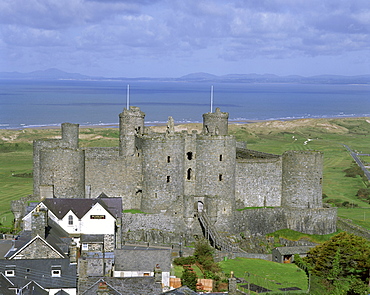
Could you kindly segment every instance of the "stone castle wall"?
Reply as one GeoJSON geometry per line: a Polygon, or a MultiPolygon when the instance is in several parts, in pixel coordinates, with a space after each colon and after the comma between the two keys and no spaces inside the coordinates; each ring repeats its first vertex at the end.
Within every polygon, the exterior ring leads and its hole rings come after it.
{"type": "Polygon", "coordinates": [[[249,159],[238,159],[236,166],[236,205],[238,210],[247,207],[265,207],[267,206],[276,207],[281,205],[282,183],[281,185],[282,173],[282,161],[281,157],[273,157],[275,158],[249,159]]]}
{"type": "Polygon", "coordinates": [[[238,234],[244,232],[246,236],[251,235],[262,235],[286,228],[309,234],[328,234],[336,231],[336,223],[337,217],[336,212],[336,208],[304,209],[298,209],[284,208],[280,207],[280,208],[247,209],[242,211],[237,211],[234,217],[233,230],[233,234],[238,234]]]}

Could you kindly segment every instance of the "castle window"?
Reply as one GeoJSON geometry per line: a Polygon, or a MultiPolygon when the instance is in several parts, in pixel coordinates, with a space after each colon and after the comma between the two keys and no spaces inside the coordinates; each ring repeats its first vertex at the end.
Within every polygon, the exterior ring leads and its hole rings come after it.
{"type": "Polygon", "coordinates": [[[167,176],[167,183],[171,182],[170,181],[170,176],[167,176]]]}
{"type": "Polygon", "coordinates": [[[193,156],[193,153],[192,152],[188,152],[187,154],[187,158],[188,160],[192,160],[193,156]]]}
{"type": "Polygon", "coordinates": [[[68,225],[73,225],[73,217],[74,216],[70,215],[68,217],[68,225]]]}
{"type": "Polygon", "coordinates": [[[167,156],[167,163],[170,163],[171,161],[171,157],[169,156],[167,156]]]}
{"type": "Polygon", "coordinates": [[[219,181],[222,181],[223,177],[223,175],[221,174],[219,174],[219,181]]]}
{"type": "Polygon", "coordinates": [[[191,180],[192,170],[190,167],[187,171],[187,180],[191,180]]]}
{"type": "Polygon", "coordinates": [[[222,153],[219,157],[219,161],[222,161],[223,155],[222,157],[222,153]]]}

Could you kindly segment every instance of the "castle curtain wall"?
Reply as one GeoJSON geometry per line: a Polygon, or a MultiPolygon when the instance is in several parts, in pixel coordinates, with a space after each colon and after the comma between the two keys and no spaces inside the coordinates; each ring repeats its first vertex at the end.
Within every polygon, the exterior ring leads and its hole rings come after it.
{"type": "Polygon", "coordinates": [[[272,207],[276,207],[281,205],[281,198],[282,188],[281,184],[282,172],[282,164],[281,157],[274,157],[276,158],[264,159],[238,159],[236,165],[236,183],[235,196],[237,209],[241,209],[247,207],[263,207],[267,206],[272,207]]]}

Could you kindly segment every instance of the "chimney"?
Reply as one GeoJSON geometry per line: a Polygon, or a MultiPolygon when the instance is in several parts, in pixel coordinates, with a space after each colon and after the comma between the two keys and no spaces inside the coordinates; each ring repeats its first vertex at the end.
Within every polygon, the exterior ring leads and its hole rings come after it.
{"type": "Polygon", "coordinates": [[[37,206],[35,211],[32,213],[31,222],[31,232],[32,238],[33,238],[38,235],[44,239],[45,239],[46,234],[47,220],[47,209],[43,208],[40,208],[40,206],[37,206]]]}

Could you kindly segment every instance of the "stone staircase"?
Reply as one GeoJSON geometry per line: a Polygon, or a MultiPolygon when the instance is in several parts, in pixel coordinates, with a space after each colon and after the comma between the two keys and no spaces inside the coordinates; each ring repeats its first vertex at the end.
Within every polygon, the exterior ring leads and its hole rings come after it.
{"type": "Polygon", "coordinates": [[[198,219],[201,225],[204,230],[204,235],[206,239],[210,241],[211,244],[215,249],[231,253],[245,253],[247,252],[234,245],[229,241],[225,238],[220,235],[210,220],[206,212],[202,211],[197,211],[199,212],[196,212],[198,219]]]}

